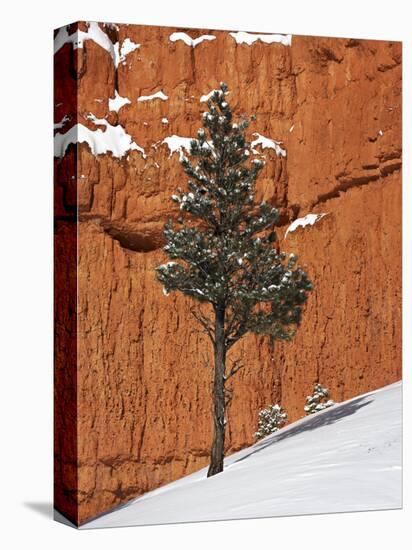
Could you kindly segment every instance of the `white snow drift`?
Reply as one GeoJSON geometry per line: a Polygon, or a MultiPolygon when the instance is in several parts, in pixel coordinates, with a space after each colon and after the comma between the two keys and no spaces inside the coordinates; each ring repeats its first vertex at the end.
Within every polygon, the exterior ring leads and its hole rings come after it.
{"type": "Polygon", "coordinates": [[[210,478],[206,477],[206,468],[144,495],[113,511],[84,525],[85,529],[90,528],[229,519],[386,509],[400,508],[402,503],[401,490],[401,381],[376,391],[362,395],[300,420],[263,439],[254,445],[227,458],[224,472],[210,478]]]}
{"type": "Polygon", "coordinates": [[[65,125],[70,119],[71,118],[67,115],[63,115],[65,116],[57,123],[54,123],[54,128],[55,130],[63,128],[65,125]]]}
{"type": "Polygon", "coordinates": [[[78,30],[69,35],[67,26],[60,28],[54,40],[54,53],[56,53],[67,43],[72,43],[74,49],[83,47],[85,41],[91,40],[107,51],[111,56],[115,67],[117,68],[120,62],[125,62],[126,56],[133,51],[141,46],[133,42],[128,37],[123,41],[121,47],[117,41],[114,45],[110,39],[97,22],[89,22],[87,31],[78,30]]]}
{"type": "Polygon", "coordinates": [[[180,152],[180,159],[183,154],[183,149],[190,153],[190,143],[193,138],[189,138],[173,135],[165,138],[161,143],[163,144],[167,144],[170,152],[170,157],[175,152],[180,152]]]}
{"type": "Polygon", "coordinates": [[[109,110],[112,111],[118,112],[124,105],[129,104],[132,102],[126,97],[124,97],[120,96],[117,90],[115,90],[115,96],[113,99],[109,97],[109,110]]]}
{"type": "Polygon", "coordinates": [[[156,99],[160,99],[164,101],[168,100],[168,96],[164,94],[162,90],[159,90],[159,91],[153,94],[144,96],[140,96],[138,99],[138,102],[143,102],[152,100],[156,99]]]}
{"type": "Polygon", "coordinates": [[[221,91],[219,90],[213,89],[208,93],[200,97],[200,102],[206,102],[211,98],[215,91],[221,91]]]}
{"type": "Polygon", "coordinates": [[[308,225],[312,225],[325,216],[326,216],[326,213],[314,214],[310,213],[305,216],[306,217],[296,219],[287,229],[285,233],[285,239],[288,234],[289,233],[294,231],[299,227],[304,227],[308,225]]]}
{"type": "Polygon", "coordinates": [[[286,150],[281,147],[281,143],[269,138],[263,136],[256,132],[252,135],[257,136],[255,140],[251,142],[252,149],[253,148],[259,145],[264,149],[269,148],[274,149],[277,155],[280,156],[286,157],[286,150]]]}
{"type": "Polygon", "coordinates": [[[121,62],[125,62],[127,55],[140,48],[140,44],[136,43],[129,39],[131,38],[126,38],[122,43],[122,45],[120,49],[120,56],[119,61],[121,62]]]}
{"type": "MultiPolygon", "coordinates": [[[[222,94],[222,91],[219,89],[212,89],[211,91],[206,94],[201,96],[199,101],[202,102],[207,102],[212,96],[216,91],[222,94]]],[[[227,94],[226,95],[230,94],[230,91],[229,91],[225,93],[227,94]]]]}
{"type": "Polygon", "coordinates": [[[239,45],[244,43],[250,45],[257,41],[263,42],[267,44],[276,43],[280,43],[286,46],[291,46],[292,39],[292,35],[272,34],[257,34],[241,31],[237,32],[230,32],[230,34],[235,40],[239,45]]]}
{"type": "Polygon", "coordinates": [[[121,158],[129,151],[137,150],[141,152],[144,157],[146,156],[144,149],[135,143],[132,139],[130,135],[126,133],[123,127],[119,125],[114,126],[104,119],[98,119],[90,113],[88,117],[94,124],[105,126],[105,130],[98,128],[95,130],[91,130],[85,126],[79,123],[71,128],[65,133],[56,133],[54,140],[54,156],[60,158],[64,157],[67,147],[71,144],[86,142],[94,155],[104,154],[110,152],[116,157],[121,158]]]}
{"type": "Polygon", "coordinates": [[[182,32],[174,32],[169,36],[170,41],[175,42],[180,40],[184,42],[187,46],[195,47],[199,44],[204,41],[211,41],[216,39],[216,36],[212,35],[201,35],[200,37],[193,39],[186,33],[182,32]]]}

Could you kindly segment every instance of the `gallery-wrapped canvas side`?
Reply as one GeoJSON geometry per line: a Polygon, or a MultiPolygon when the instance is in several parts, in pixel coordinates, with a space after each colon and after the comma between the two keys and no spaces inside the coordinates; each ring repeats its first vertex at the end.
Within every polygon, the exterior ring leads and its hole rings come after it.
{"type": "MultiPolygon", "coordinates": [[[[77,169],[76,121],[77,113],[77,51],[70,43],[66,43],[54,54],[54,133],[55,137],[54,166],[54,504],[56,509],[74,523],[78,524],[78,462],[77,439],[77,169]],[[73,135],[72,143],[63,143],[59,138],[68,131],[73,135]]],[[[77,35],[77,23],[71,31],[77,35]]]]}

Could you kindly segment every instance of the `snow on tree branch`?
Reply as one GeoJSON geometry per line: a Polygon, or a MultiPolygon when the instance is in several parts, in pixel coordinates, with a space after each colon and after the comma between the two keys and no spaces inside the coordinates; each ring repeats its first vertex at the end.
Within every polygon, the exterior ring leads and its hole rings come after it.
{"type": "Polygon", "coordinates": [[[172,153],[179,150],[182,168],[189,178],[187,192],[179,189],[171,197],[182,213],[177,227],[171,221],[166,224],[164,233],[166,241],[164,249],[170,258],[179,262],[171,267],[160,266],[156,271],[167,292],[178,290],[200,302],[207,302],[215,306],[224,305],[227,311],[226,344],[228,349],[249,331],[269,335],[276,339],[291,339],[301,319],[302,309],[312,285],[306,274],[297,264],[296,254],[287,255],[277,250],[275,226],[278,220],[278,210],[264,202],[260,204],[254,203],[255,182],[264,165],[263,161],[253,157],[252,146],[273,147],[278,154],[279,143],[254,133],[256,139],[250,143],[246,134],[250,121],[246,119],[235,120],[227,99],[228,89],[223,83],[219,89],[212,91],[207,100],[208,110],[202,115],[203,125],[193,139],[174,136],[165,139],[172,153]]]}
{"type": "Polygon", "coordinates": [[[257,440],[276,432],[282,427],[286,424],[288,416],[285,410],[280,405],[276,404],[263,409],[259,413],[258,425],[258,429],[255,435],[257,440]]]}
{"type": "Polygon", "coordinates": [[[304,305],[313,286],[308,276],[298,264],[297,255],[280,252],[276,232],[279,214],[275,206],[266,202],[255,203],[255,183],[265,164],[260,158],[255,158],[252,145],[273,148],[278,154],[283,155],[279,143],[259,135],[251,144],[248,128],[252,119],[235,118],[228,101],[228,86],[222,82],[219,88],[206,96],[208,109],[202,116],[203,126],[198,129],[196,137],[192,139],[173,136],[165,139],[172,153],[179,150],[181,167],[188,178],[186,189],[177,188],[171,199],[178,207],[174,221],[169,220],[164,227],[165,252],[172,262],[156,267],[157,278],[163,285],[165,293],[178,291],[200,303],[201,310],[192,310],[193,315],[211,339],[214,352],[213,407],[214,436],[208,477],[223,471],[224,441],[226,421],[225,410],[231,401],[233,391],[225,385],[244,366],[240,359],[227,366],[226,354],[248,332],[268,336],[274,340],[291,340],[300,324],[304,305]]]}
{"type": "Polygon", "coordinates": [[[308,415],[321,411],[334,405],[335,404],[333,400],[329,399],[329,393],[328,389],[324,388],[321,384],[317,383],[314,386],[313,394],[306,397],[306,403],[304,407],[304,412],[308,415]]]}

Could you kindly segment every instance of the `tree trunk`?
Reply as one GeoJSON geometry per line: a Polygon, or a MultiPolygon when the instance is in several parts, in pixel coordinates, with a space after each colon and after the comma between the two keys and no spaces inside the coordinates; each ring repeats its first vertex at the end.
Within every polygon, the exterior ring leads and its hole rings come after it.
{"type": "Polygon", "coordinates": [[[224,327],[225,329],[225,307],[215,309],[215,333],[214,358],[213,406],[214,431],[210,464],[207,476],[212,476],[223,471],[225,430],[225,406],[224,383],[226,352],[224,327]]]}

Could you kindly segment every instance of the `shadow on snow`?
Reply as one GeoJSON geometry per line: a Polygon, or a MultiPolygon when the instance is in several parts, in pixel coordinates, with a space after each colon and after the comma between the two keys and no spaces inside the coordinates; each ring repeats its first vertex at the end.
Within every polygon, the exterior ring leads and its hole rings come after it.
{"type": "Polygon", "coordinates": [[[270,436],[261,442],[254,445],[249,453],[231,463],[232,464],[238,463],[263,450],[281,441],[307,431],[316,429],[325,426],[330,425],[345,417],[355,414],[358,410],[373,402],[373,398],[368,398],[368,396],[363,396],[344,404],[340,404],[327,409],[321,413],[315,413],[312,417],[308,417],[305,422],[299,423],[298,425],[289,427],[279,431],[276,435],[270,436]]]}

